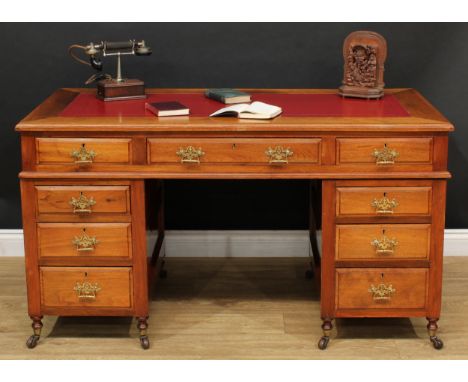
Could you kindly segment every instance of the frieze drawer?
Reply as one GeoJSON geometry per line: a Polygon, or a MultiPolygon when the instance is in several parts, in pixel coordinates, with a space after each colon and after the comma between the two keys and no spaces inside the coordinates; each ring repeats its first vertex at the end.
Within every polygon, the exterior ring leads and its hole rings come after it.
{"type": "Polygon", "coordinates": [[[78,168],[87,168],[91,169],[97,166],[107,164],[129,164],[131,156],[131,139],[109,138],[36,138],[36,149],[37,165],[43,165],[58,164],[69,165],[78,168]]]}

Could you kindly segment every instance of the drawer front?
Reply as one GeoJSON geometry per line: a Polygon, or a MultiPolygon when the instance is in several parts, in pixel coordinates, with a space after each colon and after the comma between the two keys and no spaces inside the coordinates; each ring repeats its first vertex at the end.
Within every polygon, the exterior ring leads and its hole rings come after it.
{"type": "Polygon", "coordinates": [[[336,270],[336,292],[335,301],[337,310],[356,309],[368,309],[385,310],[400,309],[425,309],[427,297],[428,279],[428,269],[424,268],[409,268],[405,269],[385,268],[374,269],[364,268],[345,268],[336,270]]]}
{"type": "Polygon", "coordinates": [[[98,258],[121,258],[130,259],[132,255],[131,242],[131,227],[130,223],[89,223],[85,224],[79,223],[38,223],[37,227],[39,259],[56,258],[85,258],[89,259],[98,258]]]}
{"type": "Polygon", "coordinates": [[[36,142],[37,164],[68,164],[76,166],[87,166],[91,167],[101,164],[129,164],[131,156],[131,139],[91,138],[37,138],[36,142]]]}
{"type": "Polygon", "coordinates": [[[41,293],[41,304],[45,307],[84,307],[107,308],[131,308],[133,304],[132,269],[128,267],[103,268],[89,267],[40,267],[41,293]]]}
{"type": "Polygon", "coordinates": [[[432,160],[433,142],[432,138],[337,138],[337,164],[373,164],[377,166],[387,167],[396,166],[400,164],[431,164],[432,160]]]}
{"type": "Polygon", "coordinates": [[[247,164],[266,165],[299,164],[318,164],[320,160],[320,139],[213,139],[148,139],[148,163],[153,164],[181,164],[188,165],[193,164],[247,164]]]}
{"type": "Polygon", "coordinates": [[[336,216],[429,216],[431,213],[432,187],[337,187],[336,212],[336,216]]]}
{"type": "Polygon", "coordinates": [[[412,259],[429,259],[431,226],[428,224],[411,224],[363,225],[336,225],[336,260],[343,260],[412,259]]]}
{"type": "Polygon", "coordinates": [[[37,202],[37,210],[39,214],[66,214],[75,216],[90,217],[101,214],[128,214],[130,210],[129,186],[36,186],[37,202]]]}

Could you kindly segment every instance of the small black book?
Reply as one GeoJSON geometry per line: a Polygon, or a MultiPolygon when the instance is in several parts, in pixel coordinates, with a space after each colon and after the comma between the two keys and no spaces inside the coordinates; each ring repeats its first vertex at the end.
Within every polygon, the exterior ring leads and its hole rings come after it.
{"type": "Polygon", "coordinates": [[[145,103],[145,108],[150,111],[154,113],[157,117],[170,116],[174,116],[189,115],[189,108],[182,104],[176,101],[169,101],[167,102],[163,102],[145,103]]]}

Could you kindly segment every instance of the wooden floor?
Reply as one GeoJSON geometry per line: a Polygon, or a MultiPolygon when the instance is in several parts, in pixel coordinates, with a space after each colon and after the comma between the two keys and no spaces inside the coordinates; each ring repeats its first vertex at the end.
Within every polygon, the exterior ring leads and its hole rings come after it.
{"type": "Polygon", "coordinates": [[[446,344],[442,351],[434,350],[427,337],[424,319],[342,319],[337,321],[329,347],[326,351],[318,350],[316,345],[321,333],[318,294],[313,281],[304,279],[306,259],[276,258],[169,258],[167,262],[168,278],[157,282],[154,287],[150,311],[149,330],[151,348],[145,351],[140,348],[135,322],[130,318],[67,318],[45,317],[43,335],[37,347],[32,350],[26,349],[25,342],[31,332],[30,321],[27,316],[26,295],[22,258],[4,258],[0,259],[0,359],[468,359],[468,257],[445,257],[443,301],[440,335],[446,344]]]}

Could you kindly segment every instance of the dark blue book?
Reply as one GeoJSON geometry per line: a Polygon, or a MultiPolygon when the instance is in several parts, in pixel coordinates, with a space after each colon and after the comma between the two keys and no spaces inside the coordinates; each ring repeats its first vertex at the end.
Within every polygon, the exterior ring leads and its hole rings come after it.
{"type": "Polygon", "coordinates": [[[251,101],[251,97],[250,94],[234,89],[226,88],[219,89],[207,89],[204,94],[209,98],[216,100],[225,104],[245,103],[251,101]]]}

